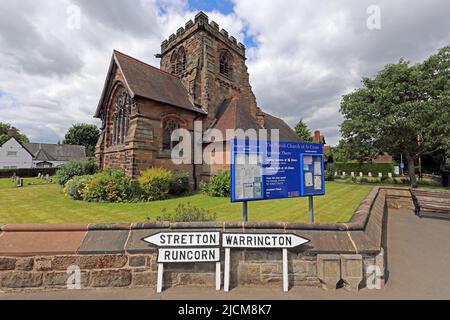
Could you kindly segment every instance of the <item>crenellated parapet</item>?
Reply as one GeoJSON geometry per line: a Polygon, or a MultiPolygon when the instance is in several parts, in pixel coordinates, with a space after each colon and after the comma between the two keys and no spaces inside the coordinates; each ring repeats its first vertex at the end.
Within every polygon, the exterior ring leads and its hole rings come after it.
{"type": "Polygon", "coordinates": [[[164,54],[171,50],[182,42],[193,33],[201,30],[206,32],[213,36],[224,43],[232,49],[241,56],[245,57],[245,53],[246,49],[244,44],[238,43],[235,37],[229,35],[228,31],[221,29],[219,25],[214,21],[209,22],[209,18],[204,12],[199,12],[195,17],[194,21],[190,20],[186,23],[184,27],[180,27],[177,32],[169,36],[169,38],[163,41],[161,45],[161,53],[164,54]]]}

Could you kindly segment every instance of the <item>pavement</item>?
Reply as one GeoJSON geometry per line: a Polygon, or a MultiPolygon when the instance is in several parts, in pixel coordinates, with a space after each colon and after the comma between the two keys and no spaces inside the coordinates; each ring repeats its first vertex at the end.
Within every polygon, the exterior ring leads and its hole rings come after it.
{"type": "Polygon", "coordinates": [[[359,292],[350,292],[343,289],[332,291],[316,288],[294,287],[287,293],[283,293],[281,287],[238,287],[227,293],[204,287],[183,287],[169,288],[161,294],[156,294],[154,290],[149,288],[127,289],[109,289],[87,290],[14,293],[10,294],[0,293],[0,300],[116,300],[229,300],[344,300],[355,299],[359,300],[398,299],[441,299],[450,300],[450,221],[421,218],[415,216],[414,212],[404,209],[389,209],[387,229],[387,259],[388,277],[387,282],[383,289],[377,290],[364,289],[359,292]]]}

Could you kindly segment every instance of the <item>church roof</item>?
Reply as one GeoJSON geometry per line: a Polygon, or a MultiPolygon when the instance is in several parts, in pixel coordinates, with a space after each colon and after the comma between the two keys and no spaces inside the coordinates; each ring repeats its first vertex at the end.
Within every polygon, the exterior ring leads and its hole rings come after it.
{"type": "Polygon", "coordinates": [[[26,149],[34,156],[34,161],[61,161],[82,160],[86,160],[85,146],[74,145],[52,144],[30,143],[24,143],[23,146],[26,149]]]}
{"type": "Polygon", "coordinates": [[[224,135],[227,129],[238,129],[247,130],[252,129],[257,130],[261,129],[256,120],[245,108],[240,99],[235,98],[224,100],[218,110],[216,117],[218,119],[214,127],[216,129],[220,130],[224,135]]]}
{"type": "Polygon", "coordinates": [[[275,129],[279,129],[279,135],[280,141],[296,142],[300,142],[300,140],[296,133],[293,130],[285,121],[281,119],[266,113],[264,113],[265,117],[265,128],[269,130],[275,129]]]}
{"type": "Polygon", "coordinates": [[[298,142],[300,140],[290,126],[283,120],[266,113],[261,113],[264,117],[264,128],[259,125],[255,117],[249,113],[239,98],[235,97],[235,98],[224,100],[218,109],[216,117],[217,121],[212,128],[220,130],[226,139],[226,129],[241,129],[245,131],[251,129],[257,130],[262,129],[267,129],[270,137],[270,130],[277,129],[279,130],[279,135],[280,141],[298,142]]]}
{"type": "Polygon", "coordinates": [[[109,72],[96,114],[96,117],[99,117],[101,109],[108,98],[108,87],[114,72],[115,68],[119,68],[124,78],[128,90],[132,98],[137,97],[146,98],[196,112],[205,114],[205,111],[193,105],[190,100],[188,92],[178,77],[148,64],[117,51],[114,51],[109,72]]]}

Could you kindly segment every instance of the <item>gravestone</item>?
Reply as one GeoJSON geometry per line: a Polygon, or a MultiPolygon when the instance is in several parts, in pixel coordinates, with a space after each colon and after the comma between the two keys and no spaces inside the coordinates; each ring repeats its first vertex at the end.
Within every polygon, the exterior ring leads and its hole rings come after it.
{"type": "Polygon", "coordinates": [[[368,174],[368,177],[372,177],[372,173],[370,171],[368,174]]]}
{"type": "Polygon", "coordinates": [[[343,176],[345,179],[346,175],[346,172],[343,172],[342,174],[342,178],[343,176]]]}
{"type": "Polygon", "coordinates": [[[382,175],[384,174],[380,173],[378,174],[379,178],[382,178],[384,176],[382,175]]]}
{"type": "Polygon", "coordinates": [[[24,180],[18,177],[17,181],[16,182],[16,187],[20,188],[24,186],[23,185],[24,180]]]}
{"type": "Polygon", "coordinates": [[[355,173],[353,172],[351,172],[351,177],[355,177],[355,173]]]}
{"type": "Polygon", "coordinates": [[[393,174],[392,173],[388,173],[388,177],[392,179],[393,178],[393,174]]]}
{"type": "Polygon", "coordinates": [[[362,179],[363,176],[363,172],[360,172],[359,175],[362,179]]]}

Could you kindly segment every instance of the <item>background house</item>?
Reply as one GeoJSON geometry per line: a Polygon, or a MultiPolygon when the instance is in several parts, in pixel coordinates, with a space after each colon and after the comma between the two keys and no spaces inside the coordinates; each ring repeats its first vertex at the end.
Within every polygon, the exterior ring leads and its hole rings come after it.
{"type": "Polygon", "coordinates": [[[16,139],[17,130],[15,128],[11,128],[8,132],[9,139],[4,144],[0,146],[0,169],[42,168],[58,167],[71,160],[86,160],[85,146],[54,144],[30,143],[23,143],[23,144],[16,139]]]}

